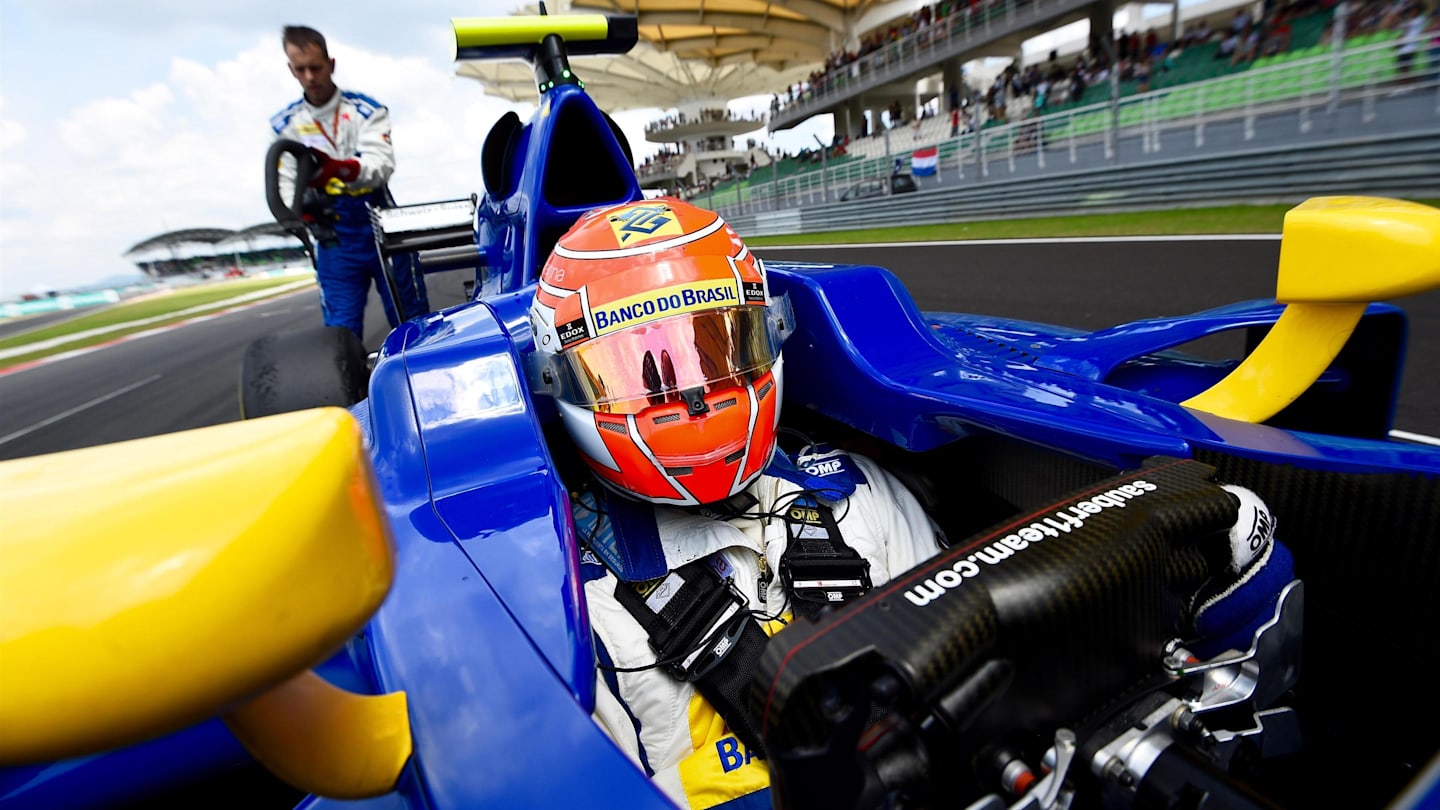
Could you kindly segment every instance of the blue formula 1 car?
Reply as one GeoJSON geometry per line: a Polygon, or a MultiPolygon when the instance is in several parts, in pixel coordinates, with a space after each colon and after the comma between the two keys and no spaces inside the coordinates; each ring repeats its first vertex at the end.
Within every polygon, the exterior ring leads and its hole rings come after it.
{"type": "MultiPolygon", "coordinates": [[[[1024,808],[1421,807],[1440,801],[1440,708],[1425,697],[1440,654],[1440,449],[1387,440],[1406,332],[1402,310],[1373,303],[1440,284],[1440,211],[1387,199],[1321,198],[1295,208],[1285,222],[1276,299],[1086,333],[971,315],[921,313],[890,272],[873,266],[766,263],[766,285],[792,309],[782,425],[873,458],[908,484],[950,540],[940,555],[836,610],[796,622],[770,639],[754,675],[749,702],[764,740],[775,806],[1024,808]],[[1242,484],[1266,499],[1293,560],[1215,597],[1247,592],[1223,643],[1200,637],[1186,602],[1215,566],[1199,540],[1236,521],[1236,505],[1215,482],[1242,484]],[[1199,337],[1243,328],[1255,336],[1243,362],[1207,362],[1170,350],[1199,337]]],[[[367,372],[354,345],[326,330],[256,348],[242,384],[248,418],[235,424],[0,464],[0,808],[193,805],[416,808],[669,806],[665,797],[592,720],[600,675],[581,588],[580,556],[551,400],[535,390],[529,308],[539,270],[558,238],[591,208],[644,202],[624,135],[588,97],[566,54],[625,52],[636,40],[633,18],[547,17],[455,21],[459,58],[526,58],[533,64],[541,102],[529,124],[507,113],[484,144],[484,199],[377,213],[381,255],[405,253],[425,267],[476,267],[472,301],[395,329],[367,372]],[[464,211],[463,239],[449,213],[464,211]]],[[[720,766],[740,759],[740,748],[717,746],[720,766]]]]}

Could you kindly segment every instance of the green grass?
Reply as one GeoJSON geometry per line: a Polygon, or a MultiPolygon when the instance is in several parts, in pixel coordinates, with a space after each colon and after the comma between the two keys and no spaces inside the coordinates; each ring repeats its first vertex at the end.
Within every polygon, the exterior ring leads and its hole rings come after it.
{"type": "MultiPolygon", "coordinates": [[[[876,228],[852,231],[773,236],[744,236],[748,245],[756,247],[810,244],[921,241],[1096,236],[1251,233],[1280,233],[1284,215],[1293,205],[1237,205],[1219,207],[1108,214],[1098,214],[876,228]]],[[[1440,207],[1438,200],[1417,200],[1428,205],[1440,207]]]]}
{"type": "Polygon", "coordinates": [[[190,309],[212,305],[211,310],[223,308],[224,303],[243,295],[262,291],[305,280],[304,275],[219,282],[119,303],[45,327],[0,340],[0,350],[14,348],[88,331],[160,318],[131,327],[117,329],[28,353],[0,359],[0,369],[60,353],[110,341],[126,335],[194,317],[197,313],[185,313],[190,309]]]}

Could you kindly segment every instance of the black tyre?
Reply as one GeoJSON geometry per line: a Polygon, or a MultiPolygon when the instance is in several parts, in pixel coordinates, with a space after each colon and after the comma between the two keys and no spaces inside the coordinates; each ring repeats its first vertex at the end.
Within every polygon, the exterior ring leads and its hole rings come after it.
{"type": "Polygon", "coordinates": [[[279,333],[258,339],[248,346],[243,358],[240,382],[240,399],[241,417],[247,419],[324,406],[349,407],[367,396],[369,373],[365,348],[354,333],[343,327],[318,327],[310,329],[279,333]]]}

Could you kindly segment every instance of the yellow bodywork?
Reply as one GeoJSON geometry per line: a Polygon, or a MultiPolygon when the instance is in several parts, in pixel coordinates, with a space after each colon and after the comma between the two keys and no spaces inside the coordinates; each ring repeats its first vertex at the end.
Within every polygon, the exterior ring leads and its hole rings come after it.
{"type": "Polygon", "coordinates": [[[1288,307],[1260,345],[1223,380],[1182,405],[1246,422],[1261,423],[1292,403],[1316,381],[1342,349],[1370,302],[1417,293],[1440,286],[1440,210],[1411,202],[1373,197],[1316,197],[1287,212],[1283,228],[1276,300],[1288,307]]]}
{"type": "MultiPolygon", "coordinates": [[[[380,606],[393,580],[394,550],[356,421],[343,409],[325,408],[86,449],[0,463],[0,732],[0,766],[45,761],[109,749],[173,731],[228,710],[241,719],[266,713],[264,700],[246,706],[253,698],[292,681],[342,646],[380,606]]],[[[402,696],[374,697],[317,693],[321,705],[384,702],[389,708],[302,713],[286,709],[294,729],[324,739],[330,766],[349,773],[307,784],[349,785],[344,795],[371,795],[391,788],[410,749],[402,696]],[[381,729],[370,737],[355,733],[356,718],[369,716],[381,729]],[[369,750],[377,738],[385,750],[369,750]]]]}
{"type": "Polygon", "coordinates": [[[457,49],[540,43],[548,34],[557,34],[566,42],[606,40],[609,35],[609,22],[606,16],[599,14],[481,18],[453,18],[452,22],[457,49]]]}
{"type": "Polygon", "coordinates": [[[405,692],[376,696],[356,695],[334,686],[308,670],[225,715],[227,725],[247,749],[276,776],[311,793],[340,799],[365,798],[391,791],[412,750],[405,692]]]}
{"type": "Polygon", "coordinates": [[[1348,303],[1380,301],[1418,293],[1440,286],[1440,209],[1407,201],[1369,197],[1316,197],[1288,211],[1284,220],[1276,295],[1278,303],[1348,303]]]}

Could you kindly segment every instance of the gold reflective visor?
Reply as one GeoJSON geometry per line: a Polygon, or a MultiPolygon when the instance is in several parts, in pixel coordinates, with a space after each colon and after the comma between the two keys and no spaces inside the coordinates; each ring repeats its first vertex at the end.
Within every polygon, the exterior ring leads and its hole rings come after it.
{"type": "Polygon", "coordinates": [[[637,326],[590,340],[555,357],[564,398],[572,403],[607,413],[634,414],[652,406],[681,401],[680,392],[700,387],[705,393],[744,386],[763,374],[774,362],[778,348],[768,326],[765,306],[739,306],[687,313],[637,326]]]}

